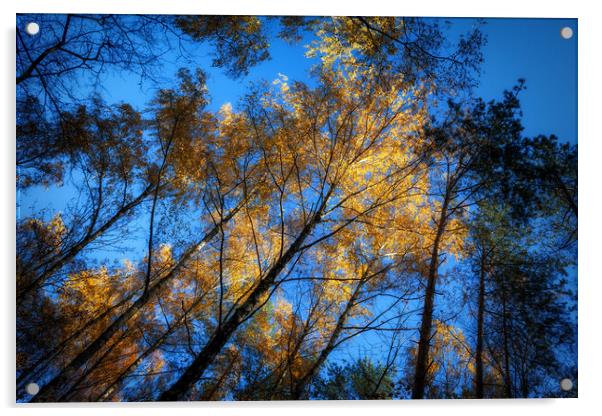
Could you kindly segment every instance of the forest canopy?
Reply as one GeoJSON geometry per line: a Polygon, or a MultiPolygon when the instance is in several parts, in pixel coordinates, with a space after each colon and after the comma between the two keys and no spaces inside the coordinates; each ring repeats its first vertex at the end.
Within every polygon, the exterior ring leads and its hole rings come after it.
{"type": "Polygon", "coordinates": [[[492,101],[475,95],[486,37],[479,25],[456,37],[440,19],[389,17],[301,17],[101,15],[21,15],[17,17],[17,175],[18,205],[16,279],[17,325],[17,400],[23,402],[109,401],[489,398],[577,396],[577,389],[563,393],[558,382],[565,377],[577,382],[577,145],[553,135],[526,136],[521,101],[529,80],[519,79],[492,101]],[[274,45],[305,48],[306,76],[298,80],[288,76],[287,62],[272,62],[282,68],[276,78],[242,83],[237,103],[212,103],[211,77],[217,73],[240,81],[271,59],[274,45]],[[153,87],[149,100],[111,101],[108,80],[113,75],[153,87]],[[23,26],[34,19],[43,31],[30,37],[23,26]],[[48,193],[59,197],[47,206],[34,201],[48,193]],[[27,393],[28,383],[37,383],[41,390],[33,396],[27,393]]]}

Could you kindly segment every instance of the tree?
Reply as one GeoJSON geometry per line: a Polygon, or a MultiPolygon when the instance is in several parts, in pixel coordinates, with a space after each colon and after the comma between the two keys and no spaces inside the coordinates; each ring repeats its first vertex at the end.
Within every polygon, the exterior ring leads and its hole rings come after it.
{"type": "MultiPolygon", "coordinates": [[[[148,145],[142,139],[140,114],[125,104],[111,108],[96,100],[91,109],[81,105],[71,114],[64,114],[67,137],[77,150],[70,155],[65,155],[70,159],[69,163],[80,168],[83,176],[81,194],[87,201],[85,209],[78,207],[69,213],[67,227],[62,218],[55,217],[55,227],[60,227],[60,236],[56,236],[50,247],[44,241],[47,237],[34,219],[27,219],[20,229],[24,232],[19,250],[17,270],[17,300],[22,303],[31,292],[40,288],[49,279],[88,246],[112,228],[114,224],[128,217],[157,187],[147,173],[150,162],[144,157],[148,145]]],[[[57,157],[55,166],[60,170],[61,159],[57,157]]],[[[48,178],[46,171],[40,177],[48,178]]]]}
{"type": "Polygon", "coordinates": [[[250,113],[250,120],[262,150],[263,161],[271,181],[279,219],[276,256],[256,279],[254,284],[232,307],[204,347],[172,387],[160,396],[160,400],[182,399],[226,345],[233,333],[264,304],[282,272],[302,254],[378,208],[403,198],[410,198],[416,182],[415,172],[420,165],[420,158],[411,154],[411,142],[415,139],[412,134],[421,122],[420,107],[404,101],[397,88],[383,91],[377,80],[372,77],[370,72],[349,74],[332,71],[326,68],[320,78],[322,85],[314,91],[299,83],[290,88],[283,78],[279,83],[279,90],[276,96],[264,96],[264,109],[250,113]],[[297,216],[286,231],[283,206],[297,203],[297,216]],[[371,159],[374,165],[384,160],[386,154],[388,165],[373,171],[368,181],[361,164],[371,159]],[[334,222],[325,229],[319,227],[327,215],[334,222]],[[291,134],[301,134],[300,140],[292,140],[291,134]],[[317,164],[306,164],[309,159],[318,160],[317,164]],[[405,142],[398,141],[398,137],[405,137],[405,142]],[[291,236],[287,245],[284,236],[291,236]],[[302,184],[317,184],[315,187],[302,184]]]}
{"type": "MultiPolygon", "coordinates": [[[[571,310],[565,302],[571,295],[564,276],[571,263],[571,249],[561,241],[556,247],[549,243],[542,243],[542,235],[554,235],[558,233],[554,220],[554,216],[566,216],[565,211],[534,204],[518,218],[511,206],[484,202],[480,205],[471,227],[472,260],[474,273],[478,275],[478,291],[475,388],[477,398],[485,398],[485,356],[489,355],[488,360],[493,372],[503,376],[504,397],[528,397],[533,387],[539,384],[535,377],[545,377],[545,372],[552,372],[559,361],[554,357],[556,353],[549,349],[550,345],[571,345],[573,338],[570,328],[571,316],[561,316],[561,310],[571,310]],[[491,345],[491,337],[497,340],[492,344],[503,346],[499,350],[491,349],[486,355],[485,345],[491,345]],[[514,304],[512,299],[519,299],[520,307],[514,304]],[[530,348],[538,344],[537,353],[530,348]],[[538,356],[546,356],[539,362],[538,356]],[[487,322],[488,332],[484,329],[487,322]]],[[[530,200],[538,202],[544,200],[558,206],[553,200],[559,197],[562,202],[566,194],[553,192],[548,186],[539,188],[534,186],[536,193],[530,200]]],[[[542,176],[522,176],[516,176],[515,181],[531,180],[542,176]]],[[[531,157],[526,164],[539,166],[540,160],[531,157]]]]}
{"type": "Polygon", "coordinates": [[[428,253],[425,296],[423,307],[412,398],[423,398],[426,384],[436,287],[440,264],[440,256],[446,249],[458,254],[462,247],[466,232],[468,208],[485,199],[514,208],[513,215],[518,216],[533,203],[532,193],[524,182],[512,180],[522,174],[529,159],[522,145],[521,128],[518,95],[524,85],[521,81],[512,91],[506,91],[502,101],[486,103],[480,100],[465,105],[449,102],[448,113],[439,126],[434,125],[430,132],[434,154],[432,169],[441,178],[433,184],[434,210],[436,214],[433,220],[432,238],[428,253]]]}
{"type": "MultiPolygon", "coordinates": [[[[215,224],[200,236],[198,240],[185,249],[180,258],[165,270],[159,270],[158,274],[151,275],[152,254],[147,257],[147,270],[145,274],[143,290],[134,303],[120,315],[93,341],[49,382],[34,399],[41,402],[57,396],[57,390],[64,387],[80,367],[93,357],[120,328],[125,323],[133,316],[169,282],[176,276],[178,272],[200,248],[217,235],[219,228],[219,224],[215,224]]],[[[198,110],[205,104],[201,97],[204,92],[203,84],[193,84],[187,74],[182,74],[183,79],[179,92],[165,90],[160,92],[158,101],[160,105],[157,115],[157,134],[160,139],[160,151],[164,152],[168,147],[163,144],[177,138],[183,139],[185,145],[192,144],[187,133],[192,126],[197,127],[198,110]],[[166,127],[164,123],[170,123],[166,127]]],[[[239,211],[240,205],[223,214],[222,221],[228,221],[239,211]]],[[[163,153],[164,162],[167,157],[167,153],[163,153]]],[[[157,172],[161,172],[162,168],[157,167],[157,172]]],[[[151,251],[153,244],[149,244],[151,251]]]]}
{"type": "Polygon", "coordinates": [[[74,83],[83,75],[85,81],[98,83],[101,75],[109,70],[132,71],[144,78],[156,78],[165,54],[176,46],[183,53],[185,41],[210,42],[216,51],[215,65],[226,68],[230,75],[237,76],[246,72],[249,67],[267,58],[266,43],[259,19],[255,17],[235,16],[194,16],[128,15],[42,14],[34,15],[28,14],[27,18],[37,22],[43,30],[35,37],[25,35],[23,31],[24,15],[18,16],[17,35],[17,72],[16,83],[27,96],[35,96],[36,90],[41,90],[51,107],[60,113],[63,100],[67,98],[77,98],[74,94],[74,83]]]}

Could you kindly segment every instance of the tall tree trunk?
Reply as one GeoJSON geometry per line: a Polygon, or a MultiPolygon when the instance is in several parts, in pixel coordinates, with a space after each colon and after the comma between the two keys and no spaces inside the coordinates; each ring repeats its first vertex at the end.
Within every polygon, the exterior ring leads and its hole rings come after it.
{"type": "Polygon", "coordinates": [[[521,384],[522,398],[529,398],[530,388],[528,381],[528,379],[525,375],[524,377],[521,377],[521,384]]]}
{"type": "Polygon", "coordinates": [[[58,271],[77,256],[83,249],[107,231],[116,222],[140,204],[153,190],[155,186],[149,185],[144,191],[133,200],[120,208],[117,212],[95,231],[88,232],[85,237],[57,258],[36,267],[33,273],[37,275],[32,281],[23,287],[17,289],[17,302],[20,303],[25,299],[27,295],[45,283],[54,273],[58,271]],[[36,273],[41,267],[44,267],[41,272],[36,273]]]}
{"type": "Polygon", "coordinates": [[[475,370],[476,398],[481,399],[484,397],[483,379],[483,334],[484,318],[485,296],[485,256],[483,253],[481,260],[479,279],[478,308],[477,317],[477,339],[475,357],[475,370]]]}
{"type": "MultiPolygon", "coordinates": [[[[118,317],[85,349],[74,358],[63,370],[41,389],[39,393],[31,399],[32,402],[47,402],[56,400],[61,389],[68,385],[80,367],[89,361],[111,338],[126,322],[140,311],[152,297],[159,293],[161,289],[177,275],[181,269],[192,256],[195,252],[217,235],[221,223],[217,223],[212,228],[201,240],[187,249],[180,259],[169,272],[145,292],[125,311],[118,317]]],[[[242,206],[242,204],[232,210],[222,221],[224,223],[230,220],[242,206]]]]}
{"type": "Polygon", "coordinates": [[[232,314],[214,333],[205,346],[176,382],[159,397],[158,401],[179,401],[184,400],[187,393],[204,373],[207,368],[214,360],[237,329],[254,311],[260,303],[263,296],[267,294],[280,273],[299,251],[303,243],[312,231],[316,224],[320,222],[322,213],[328,199],[329,193],[316,213],[305,226],[290,246],[270,269],[245,301],[233,310],[232,314]]]}
{"type": "Polygon", "coordinates": [[[441,240],[445,230],[447,219],[447,215],[449,200],[449,191],[446,191],[438,223],[429,266],[427,287],[426,287],[419,341],[412,395],[412,399],[423,399],[426,385],[426,378],[429,365],[429,353],[432,328],[434,301],[439,263],[439,252],[441,240]]]}

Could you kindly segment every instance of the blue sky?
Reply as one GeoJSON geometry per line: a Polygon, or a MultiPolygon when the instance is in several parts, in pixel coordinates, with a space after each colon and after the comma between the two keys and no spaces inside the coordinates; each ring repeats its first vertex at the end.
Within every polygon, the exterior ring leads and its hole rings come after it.
{"type": "MultiPolygon", "coordinates": [[[[529,136],[540,134],[557,134],[562,141],[577,142],[577,46],[578,30],[577,19],[534,19],[496,18],[485,20],[481,28],[489,40],[483,51],[484,60],[476,94],[487,100],[501,98],[503,90],[511,88],[520,77],[526,79],[528,89],[521,94],[524,116],[525,134],[529,136]],[[565,27],[572,28],[574,35],[568,40],[561,37],[560,30],[565,27]]],[[[292,80],[308,81],[307,72],[313,61],[304,57],[305,49],[302,42],[296,45],[290,45],[278,39],[271,41],[270,52],[272,59],[252,68],[249,75],[235,80],[227,77],[220,69],[211,67],[211,58],[208,52],[195,50],[193,63],[209,72],[208,88],[212,98],[211,108],[216,109],[226,102],[236,103],[246,90],[249,83],[264,80],[271,81],[277,78],[279,73],[284,73],[292,80]]],[[[135,75],[126,74],[110,77],[104,83],[108,101],[126,101],[142,108],[152,97],[152,88],[147,83],[140,85],[135,75]]],[[[450,38],[468,30],[477,23],[474,19],[450,18],[452,25],[449,31],[450,38]]],[[[174,73],[180,61],[174,61],[163,70],[164,74],[174,73]]]]}
{"type": "Polygon", "coordinates": [[[484,61],[479,87],[476,92],[485,99],[500,97],[503,89],[510,88],[518,78],[526,79],[527,90],[521,95],[522,106],[524,114],[525,134],[529,136],[540,134],[556,134],[561,141],[577,143],[577,19],[509,19],[487,19],[482,31],[488,35],[488,43],[484,50],[484,61]],[[571,27],[574,34],[571,39],[563,39],[559,32],[565,27],[571,27]]]}

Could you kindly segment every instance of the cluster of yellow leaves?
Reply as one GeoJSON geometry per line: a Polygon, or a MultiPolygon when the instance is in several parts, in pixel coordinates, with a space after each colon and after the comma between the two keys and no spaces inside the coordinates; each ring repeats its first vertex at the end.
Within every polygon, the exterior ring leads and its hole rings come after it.
{"type": "Polygon", "coordinates": [[[278,73],[278,78],[277,78],[273,81],[273,85],[278,85],[280,89],[280,92],[284,95],[286,95],[290,90],[288,83],[288,78],[289,77],[284,74],[280,73],[278,73]]]}
{"type": "MultiPolygon", "coordinates": [[[[350,17],[334,17],[330,19],[324,19],[322,23],[321,28],[317,30],[316,34],[318,38],[310,44],[306,55],[311,58],[319,55],[324,65],[329,66],[339,61],[347,62],[354,59],[354,52],[359,52],[367,56],[373,55],[380,47],[384,46],[383,39],[375,39],[376,35],[360,22],[350,17]]],[[[401,20],[390,17],[379,17],[375,18],[370,18],[371,25],[381,30],[394,36],[403,29],[401,20]]]]}
{"type": "Polygon", "coordinates": [[[186,70],[181,70],[178,74],[180,83],[177,89],[161,89],[153,102],[154,118],[154,134],[157,140],[157,144],[154,149],[157,154],[158,165],[150,167],[151,176],[156,175],[165,160],[173,170],[171,180],[175,188],[183,192],[187,190],[195,190],[207,176],[206,171],[206,156],[208,152],[208,140],[216,128],[216,119],[210,114],[203,111],[207,102],[207,88],[205,82],[205,74],[198,69],[194,75],[186,70]]]}
{"type": "Polygon", "coordinates": [[[353,233],[348,229],[342,229],[334,240],[329,243],[323,245],[323,250],[317,250],[315,255],[316,263],[320,267],[321,278],[325,279],[321,284],[321,288],[325,301],[339,305],[344,303],[349,299],[354,288],[358,282],[351,279],[358,279],[360,276],[357,269],[358,261],[353,250],[355,242],[353,233]]]}
{"type": "Polygon", "coordinates": [[[236,175],[240,169],[238,164],[248,158],[252,152],[253,143],[252,136],[253,138],[252,128],[247,117],[243,114],[239,112],[234,112],[231,103],[226,103],[220,109],[218,115],[217,135],[212,139],[211,156],[214,169],[219,169],[220,181],[232,184],[238,178],[236,175]]]}
{"type": "Polygon", "coordinates": [[[292,376],[296,378],[301,376],[308,363],[306,358],[294,351],[295,338],[303,325],[297,316],[293,313],[292,306],[289,302],[281,298],[269,307],[261,309],[255,316],[253,324],[241,338],[241,342],[256,349],[262,356],[264,365],[270,368],[274,369],[283,363],[287,363],[292,376]]]}
{"type": "MultiPolygon", "coordinates": [[[[122,296],[135,288],[135,278],[126,265],[126,268],[110,273],[107,268],[103,266],[97,269],[91,270],[85,270],[70,274],[64,286],[59,295],[60,303],[68,316],[78,316],[81,318],[94,318],[121,299],[122,296]]],[[[73,324],[80,325],[83,321],[77,320],[73,324]]]]}
{"type": "Polygon", "coordinates": [[[90,311],[92,314],[100,308],[111,304],[111,297],[115,294],[112,279],[105,266],[97,270],[87,270],[76,273],[70,275],[62,295],[69,303],[76,301],[79,308],[83,311],[90,311]]]}
{"type": "Polygon", "coordinates": [[[171,245],[166,243],[160,245],[158,252],[157,260],[160,265],[160,269],[167,269],[173,266],[174,262],[171,245]]]}
{"type": "Polygon", "coordinates": [[[471,353],[466,340],[461,330],[451,325],[449,325],[437,320],[434,322],[435,334],[431,343],[430,357],[433,362],[429,369],[429,373],[435,375],[439,370],[443,369],[455,378],[460,377],[460,372],[464,367],[472,368],[473,364],[471,357],[471,353]]]}
{"type": "Polygon", "coordinates": [[[67,229],[63,221],[61,214],[57,213],[50,221],[46,222],[36,218],[31,218],[26,221],[24,226],[26,230],[32,231],[36,236],[36,238],[46,246],[51,251],[56,251],[60,249],[63,239],[67,233],[67,229]]]}
{"type": "Polygon", "coordinates": [[[442,246],[443,250],[455,256],[457,260],[463,254],[465,249],[465,242],[467,238],[468,230],[466,225],[460,218],[451,218],[446,227],[446,232],[444,235],[443,244],[442,246]]]}
{"type": "Polygon", "coordinates": [[[270,232],[266,232],[266,226],[269,221],[269,206],[246,207],[244,212],[231,221],[225,231],[228,239],[224,255],[225,277],[227,275],[228,295],[233,301],[238,300],[261,275],[264,269],[271,259],[275,258],[279,245],[279,241],[275,240],[270,232]],[[260,271],[260,264],[263,268],[260,271]]]}
{"type": "MultiPolygon", "coordinates": [[[[181,191],[182,193],[187,192],[187,196],[198,194],[202,191],[204,182],[208,176],[207,167],[208,154],[210,153],[208,141],[213,136],[216,126],[216,121],[213,116],[207,113],[203,113],[187,126],[182,126],[183,121],[177,121],[181,126],[181,130],[180,135],[175,137],[169,150],[169,160],[174,171],[173,177],[171,179],[175,188],[181,191]],[[191,132],[184,134],[184,129],[192,129],[194,125],[194,129],[191,132]]],[[[172,134],[167,132],[163,134],[172,134]]]]}

